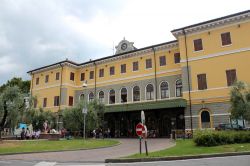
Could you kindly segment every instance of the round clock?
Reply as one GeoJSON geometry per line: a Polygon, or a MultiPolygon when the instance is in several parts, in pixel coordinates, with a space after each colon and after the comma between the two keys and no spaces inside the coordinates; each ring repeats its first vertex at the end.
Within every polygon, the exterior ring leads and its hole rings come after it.
{"type": "Polygon", "coordinates": [[[121,46],[122,51],[123,50],[126,50],[127,48],[127,43],[123,43],[121,46]]]}

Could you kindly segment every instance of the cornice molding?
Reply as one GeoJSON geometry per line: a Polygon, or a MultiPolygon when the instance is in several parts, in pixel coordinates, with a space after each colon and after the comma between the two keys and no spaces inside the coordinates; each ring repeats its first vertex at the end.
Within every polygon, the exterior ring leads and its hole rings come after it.
{"type": "Polygon", "coordinates": [[[35,71],[32,71],[32,74],[36,74],[42,72],[52,70],[57,68],[61,68],[61,65],[64,67],[65,66],[72,67],[70,68],[78,69],[78,66],[68,62],[64,62],[60,64],[57,64],[43,68],[35,71]]]}
{"type": "Polygon", "coordinates": [[[186,27],[177,30],[173,30],[172,33],[176,38],[177,38],[184,35],[184,30],[187,35],[203,31],[212,29],[223,26],[232,24],[239,23],[243,22],[247,20],[250,20],[250,12],[246,13],[245,13],[238,15],[226,18],[215,21],[210,22],[202,24],[200,24],[188,27],[184,28],[186,27]]]}
{"type": "MultiPolygon", "coordinates": [[[[145,56],[150,53],[154,53],[153,52],[152,48],[150,48],[143,50],[134,52],[121,55],[122,56],[113,57],[106,59],[98,61],[96,61],[97,66],[98,65],[106,63],[113,61],[126,59],[128,58],[142,56],[142,57],[145,56]]],[[[159,46],[154,47],[156,51],[167,50],[169,50],[173,48],[178,48],[179,45],[177,41],[175,42],[166,44],[159,46]]],[[[83,67],[87,67],[84,65],[82,65],[81,68],[83,67]]]]}
{"type": "MultiPolygon", "coordinates": [[[[246,48],[242,48],[240,49],[227,51],[215,53],[213,54],[204,55],[196,57],[190,58],[188,60],[189,62],[194,61],[206,59],[211,58],[217,57],[221,56],[230,55],[237,53],[243,52],[250,51],[250,47],[246,48]]],[[[181,60],[181,64],[182,63],[186,62],[186,59],[182,59],[184,60],[181,60]]]]}

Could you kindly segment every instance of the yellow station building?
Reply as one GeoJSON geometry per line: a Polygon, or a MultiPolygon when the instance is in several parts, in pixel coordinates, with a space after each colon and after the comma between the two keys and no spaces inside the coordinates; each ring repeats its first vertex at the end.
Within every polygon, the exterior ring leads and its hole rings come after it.
{"type": "Polygon", "coordinates": [[[250,10],[207,21],[177,29],[171,31],[177,40],[167,42],[138,49],[130,42],[124,39],[116,47],[116,51],[115,55],[82,63],[78,63],[67,60],[32,70],[28,72],[31,76],[31,92],[32,96],[36,96],[37,100],[34,105],[37,108],[42,107],[47,110],[51,110],[56,112],[65,108],[74,106],[82,99],[86,101],[92,101],[95,97],[105,104],[105,119],[107,127],[109,127],[113,136],[120,137],[127,137],[135,135],[135,126],[140,120],[140,114],[141,110],[145,111],[147,127],[151,136],[164,137],[168,137],[172,130],[188,130],[200,128],[215,128],[220,123],[229,123],[230,119],[230,109],[229,96],[230,89],[234,82],[238,80],[250,83],[250,78],[247,73],[250,68],[250,10]],[[82,87],[83,83],[87,83],[88,87],[82,87]]]}

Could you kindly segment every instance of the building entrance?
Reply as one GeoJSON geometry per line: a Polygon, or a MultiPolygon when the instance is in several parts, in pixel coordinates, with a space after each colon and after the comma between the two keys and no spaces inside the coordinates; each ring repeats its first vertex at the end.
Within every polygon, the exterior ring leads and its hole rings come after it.
{"type": "MultiPolygon", "coordinates": [[[[144,110],[145,114],[145,121],[148,131],[148,137],[152,138],[159,137],[170,137],[171,131],[174,130],[185,130],[184,115],[184,108],[173,108],[169,109],[160,109],[148,110],[144,110]]],[[[111,136],[116,138],[121,137],[137,137],[135,129],[136,125],[141,121],[141,111],[130,111],[126,112],[105,113],[105,119],[107,126],[110,130],[111,132],[111,136]]]]}

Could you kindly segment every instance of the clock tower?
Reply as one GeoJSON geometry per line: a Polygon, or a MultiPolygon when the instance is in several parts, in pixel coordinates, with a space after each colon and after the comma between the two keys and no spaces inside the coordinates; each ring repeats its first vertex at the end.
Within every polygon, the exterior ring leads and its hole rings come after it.
{"type": "Polygon", "coordinates": [[[125,36],[124,39],[121,41],[119,43],[115,48],[116,48],[116,53],[114,54],[118,54],[134,50],[135,50],[137,49],[133,46],[134,42],[130,42],[126,40],[125,41],[125,36]]]}

